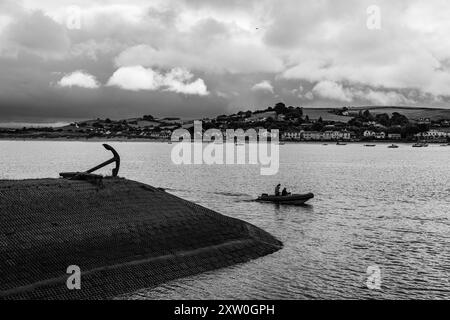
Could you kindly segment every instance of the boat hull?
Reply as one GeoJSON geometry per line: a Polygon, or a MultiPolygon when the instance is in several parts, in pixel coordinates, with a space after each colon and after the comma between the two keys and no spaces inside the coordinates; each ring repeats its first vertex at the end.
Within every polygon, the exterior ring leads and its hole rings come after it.
{"type": "Polygon", "coordinates": [[[261,202],[268,202],[280,204],[293,205],[302,205],[306,203],[310,199],[314,198],[314,194],[310,193],[306,194],[294,194],[285,196],[265,195],[259,196],[256,200],[256,201],[261,202]]]}

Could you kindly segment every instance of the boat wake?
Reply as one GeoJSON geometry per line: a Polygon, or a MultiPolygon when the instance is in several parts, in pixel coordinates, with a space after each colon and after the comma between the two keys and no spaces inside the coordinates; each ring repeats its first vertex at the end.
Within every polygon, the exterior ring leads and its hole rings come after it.
{"type": "Polygon", "coordinates": [[[200,192],[209,194],[213,194],[222,196],[233,197],[251,197],[251,195],[244,193],[229,192],[223,191],[216,191],[210,192],[202,190],[184,189],[162,187],[162,189],[163,189],[170,192],[174,192],[191,193],[196,193],[200,192]]]}
{"type": "Polygon", "coordinates": [[[214,194],[218,195],[222,195],[226,196],[235,197],[250,196],[249,194],[241,193],[225,192],[211,192],[214,194]]]}

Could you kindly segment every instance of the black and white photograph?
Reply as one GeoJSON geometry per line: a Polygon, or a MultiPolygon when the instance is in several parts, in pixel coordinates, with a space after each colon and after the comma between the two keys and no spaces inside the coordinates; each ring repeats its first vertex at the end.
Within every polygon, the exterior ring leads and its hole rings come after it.
{"type": "Polygon", "coordinates": [[[150,304],[165,301],[163,312],[172,319],[197,319],[220,316],[280,317],[283,301],[376,300],[450,300],[450,1],[437,0],[0,0],[0,300],[95,300],[150,304]]]}

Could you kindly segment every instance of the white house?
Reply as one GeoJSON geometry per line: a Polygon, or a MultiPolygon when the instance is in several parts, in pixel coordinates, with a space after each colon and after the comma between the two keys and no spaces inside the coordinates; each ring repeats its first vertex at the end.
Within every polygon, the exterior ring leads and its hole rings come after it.
{"type": "Polygon", "coordinates": [[[364,137],[374,137],[376,134],[376,132],[369,130],[365,130],[363,134],[364,137]]]}
{"type": "Polygon", "coordinates": [[[311,140],[322,140],[323,138],[323,134],[322,132],[312,131],[304,131],[302,136],[304,140],[310,141],[311,140]]]}
{"type": "Polygon", "coordinates": [[[415,135],[416,137],[430,139],[434,139],[445,138],[450,137],[450,133],[449,132],[441,131],[434,129],[433,129],[426,132],[422,132],[415,135]]]}
{"type": "Polygon", "coordinates": [[[302,133],[305,131],[288,131],[283,133],[283,137],[284,139],[295,140],[300,140],[302,137],[302,133]]]}
{"type": "Polygon", "coordinates": [[[333,135],[334,131],[328,130],[324,132],[323,133],[323,139],[326,140],[333,140],[333,135]]]}
{"type": "Polygon", "coordinates": [[[351,138],[351,133],[346,131],[327,131],[323,132],[313,131],[303,131],[302,136],[303,140],[308,140],[308,141],[312,140],[316,141],[325,140],[350,140],[351,138]]]}
{"type": "Polygon", "coordinates": [[[340,133],[341,139],[346,140],[350,140],[351,138],[351,133],[347,131],[341,131],[340,133]]]}
{"type": "Polygon", "coordinates": [[[400,140],[401,138],[401,134],[397,133],[389,133],[388,135],[388,139],[393,140],[400,140]]]}
{"type": "Polygon", "coordinates": [[[375,134],[375,138],[378,139],[385,139],[386,137],[386,136],[385,132],[378,132],[375,134]]]}

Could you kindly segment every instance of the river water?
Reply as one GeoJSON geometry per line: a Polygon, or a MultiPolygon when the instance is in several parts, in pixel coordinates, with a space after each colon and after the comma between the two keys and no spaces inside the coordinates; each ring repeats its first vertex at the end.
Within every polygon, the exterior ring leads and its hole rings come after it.
{"type": "MultiPolygon", "coordinates": [[[[121,176],[165,188],[169,192],[207,207],[226,215],[245,220],[270,232],[284,243],[284,248],[276,253],[247,263],[170,282],[156,288],[146,289],[121,297],[131,299],[362,299],[366,298],[421,299],[450,299],[450,147],[432,146],[425,148],[415,148],[401,143],[399,149],[389,149],[383,143],[369,149],[360,144],[350,144],[345,146],[312,144],[288,144],[280,146],[280,168],[278,174],[271,176],[262,176],[258,165],[173,165],[170,156],[173,145],[165,143],[129,142],[110,142],[122,156],[121,176]],[[262,192],[271,193],[278,182],[294,193],[314,192],[315,196],[307,206],[294,207],[260,203],[250,201],[262,192]],[[368,289],[368,267],[380,269],[380,289],[368,289]]],[[[0,179],[11,179],[57,177],[59,172],[85,170],[109,158],[110,154],[97,142],[25,141],[0,141],[0,179]]]]}

